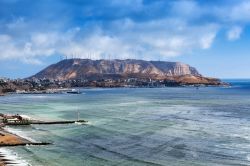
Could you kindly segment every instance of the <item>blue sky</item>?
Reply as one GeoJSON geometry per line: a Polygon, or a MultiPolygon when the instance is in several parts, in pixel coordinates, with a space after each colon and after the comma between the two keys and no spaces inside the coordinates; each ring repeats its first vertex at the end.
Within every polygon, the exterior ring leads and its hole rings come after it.
{"type": "Polygon", "coordinates": [[[136,59],[155,60],[178,61],[190,64],[198,69],[203,75],[221,78],[250,78],[250,2],[249,0],[140,0],[34,0],[0,0],[0,76],[15,78],[23,78],[34,74],[48,65],[58,62],[61,57],[70,57],[100,59],[110,58],[123,59],[131,58],[136,59]]]}

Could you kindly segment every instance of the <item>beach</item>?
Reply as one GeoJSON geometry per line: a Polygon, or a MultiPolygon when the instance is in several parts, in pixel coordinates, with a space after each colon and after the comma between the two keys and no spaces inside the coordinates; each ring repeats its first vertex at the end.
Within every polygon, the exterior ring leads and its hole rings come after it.
{"type": "MultiPolygon", "coordinates": [[[[2,128],[0,130],[0,148],[3,147],[10,146],[14,146],[23,145],[31,143],[30,141],[23,138],[17,135],[11,133],[7,131],[2,128]]],[[[9,156],[5,156],[5,155],[0,153],[0,166],[5,166],[7,164],[13,163],[15,162],[7,159],[5,158],[9,156]]]]}
{"type": "Polygon", "coordinates": [[[10,133],[3,129],[0,129],[0,147],[3,146],[14,146],[26,144],[32,143],[30,141],[23,138],[17,135],[10,133]]]}

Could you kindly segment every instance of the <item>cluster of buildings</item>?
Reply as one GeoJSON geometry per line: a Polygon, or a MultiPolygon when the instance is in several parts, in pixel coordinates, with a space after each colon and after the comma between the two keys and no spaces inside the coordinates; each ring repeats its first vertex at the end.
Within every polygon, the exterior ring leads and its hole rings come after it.
{"type": "Polygon", "coordinates": [[[97,80],[91,79],[76,79],[66,80],[60,81],[62,80],[44,79],[35,79],[37,78],[31,79],[17,79],[13,80],[7,79],[0,79],[0,94],[3,93],[13,92],[16,93],[30,93],[28,92],[34,93],[38,92],[39,93],[53,93],[55,89],[69,88],[78,87],[154,87],[175,86],[179,86],[177,85],[179,84],[174,81],[168,80],[153,80],[149,78],[134,78],[130,77],[132,78],[118,78],[110,79],[112,78],[95,79],[97,80]]]}
{"type": "Polygon", "coordinates": [[[18,114],[14,115],[0,114],[0,125],[1,127],[7,125],[27,125],[31,123],[31,119],[28,117],[24,115],[20,115],[18,114]]]}

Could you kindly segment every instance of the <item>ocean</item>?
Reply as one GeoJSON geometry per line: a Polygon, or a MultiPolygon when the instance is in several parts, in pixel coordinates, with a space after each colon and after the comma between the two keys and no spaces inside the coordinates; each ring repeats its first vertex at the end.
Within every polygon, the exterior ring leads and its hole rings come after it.
{"type": "Polygon", "coordinates": [[[46,146],[32,146],[0,148],[0,152],[6,154],[20,165],[45,166],[116,166],[143,166],[147,165],[182,166],[192,165],[199,166],[250,165],[250,80],[225,80],[231,83],[232,87],[202,87],[198,89],[191,87],[147,88],[125,88],[103,89],[81,89],[82,94],[56,94],[22,95],[8,95],[0,98],[0,113],[24,114],[38,119],[49,120],[75,120],[79,111],[80,118],[88,121],[87,125],[75,124],[51,125],[33,125],[25,127],[7,127],[8,130],[31,140],[49,142],[54,144],[46,146]]]}

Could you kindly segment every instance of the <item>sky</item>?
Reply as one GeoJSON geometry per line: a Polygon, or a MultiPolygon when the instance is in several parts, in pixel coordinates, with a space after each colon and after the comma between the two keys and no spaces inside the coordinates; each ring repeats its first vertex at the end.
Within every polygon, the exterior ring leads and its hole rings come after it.
{"type": "Polygon", "coordinates": [[[0,0],[0,77],[19,78],[24,78],[33,75],[49,65],[57,62],[64,58],[119,59],[136,59],[170,61],[177,61],[186,63],[198,69],[201,74],[212,77],[221,78],[250,78],[250,0],[0,0]]]}

